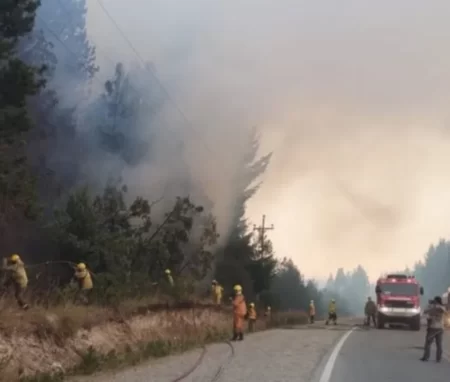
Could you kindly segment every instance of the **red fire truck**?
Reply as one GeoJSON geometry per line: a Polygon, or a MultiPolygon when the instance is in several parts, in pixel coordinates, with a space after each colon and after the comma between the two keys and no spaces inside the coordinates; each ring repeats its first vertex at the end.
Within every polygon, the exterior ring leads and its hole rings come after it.
{"type": "Polygon", "coordinates": [[[378,279],[376,286],[377,305],[378,309],[377,314],[377,325],[378,329],[383,329],[386,323],[405,324],[409,325],[412,330],[420,331],[421,325],[421,318],[420,295],[423,295],[424,291],[414,276],[410,276],[403,274],[389,274],[384,277],[378,279]]]}

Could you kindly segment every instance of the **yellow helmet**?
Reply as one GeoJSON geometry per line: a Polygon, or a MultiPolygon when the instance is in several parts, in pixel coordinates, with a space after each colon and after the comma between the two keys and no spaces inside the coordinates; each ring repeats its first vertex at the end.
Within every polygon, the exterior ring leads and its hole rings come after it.
{"type": "Polygon", "coordinates": [[[248,305],[253,308],[255,305],[253,302],[248,305]]]}
{"type": "Polygon", "coordinates": [[[169,274],[172,272],[168,269],[166,269],[165,272],[165,274],[169,274]]]}
{"type": "Polygon", "coordinates": [[[81,263],[77,264],[77,269],[80,271],[82,271],[86,269],[86,264],[84,263],[81,263]]]}
{"type": "Polygon", "coordinates": [[[19,261],[20,260],[20,256],[17,254],[12,254],[10,258],[11,262],[15,262],[14,263],[19,261]]]}
{"type": "Polygon", "coordinates": [[[242,287],[239,285],[235,285],[233,288],[234,291],[236,292],[240,292],[242,291],[242,287]]]}

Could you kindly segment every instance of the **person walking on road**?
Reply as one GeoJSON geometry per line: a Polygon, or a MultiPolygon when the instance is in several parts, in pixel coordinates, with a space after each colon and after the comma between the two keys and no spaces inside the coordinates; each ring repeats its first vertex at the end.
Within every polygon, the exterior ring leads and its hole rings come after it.
{"type": "Polygon", "coordinates": [[[312,300],[310,301],[309,310],[309,318],[310,324],[313,324],[315,319],[316,310],[315,309],[314,300],[312,300]]]}
{"type": "Polygon", "coordinates": [[[376,326],[376,316],[377,308],[375,302],[370,298],[372,297],[368,297],[368,299],[365,305],[365,310],[364,308],[366,320],[366,325],[370,327],[371,320],[373,323],[375,328],[376,326]]]}
{"type": "Polygon", "coordinates": [[[436,296],[433,301],[430,307],[423,312],[429,316],[430,322],[426,333],[426,337],[423,356],[420,361],[428,361],[430,356],[431,346],[434,341],[436,342],[436,362],[440,362],[442,357],[442,353],[443,351],[442,347],[444,331],[444,317],[446,310],[442,303],[442,299],[440,296],[436,296]]]}
{"type": "Polygon", "coordinates": [[[336,304],[335,299],[332,299],[329,305],[328,310],[328,318],[326,321],[326,325],[328,325],[330,321],[334,321],[333,322],[335,326],[337,323],[337,317],[336,304]]]}
{"type": "Polygon", "coordinates": [[[240,340],[241,342],[243,339],[244,321],[247,313],[247,309],[245,299],[242,293],[242,287],[239,285],[235,285],[233,289],[234,291],[234,297],[232,301],[233,309],[233,336],[232,341],[240,340]]]}

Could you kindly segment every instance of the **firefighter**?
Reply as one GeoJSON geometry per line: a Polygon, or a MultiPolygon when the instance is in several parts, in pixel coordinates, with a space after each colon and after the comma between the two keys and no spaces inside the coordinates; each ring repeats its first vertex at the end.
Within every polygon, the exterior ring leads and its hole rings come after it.
{"type": "Polygon", "coordinates": [[[212,283],[212,294],[213,300],[216,305],[221,305],[222,301],[223,293],[223,287],[215,280],[213,280],[212,283]]]}
{"type": "Polygon", "coordinates": [[[170,269],[166,269],[165,272],[166,277],[168,284],[169,282],[170,287],[173,287],[174,285],[174,281],[172,276],[171,273],[170,269]]]}
{"type": "Polygon", "coordinates": [[[335,326],[337,324],[337,320],[336,305],[335,299],[332,299],[329,305],[328,310],[328,318],[326,321],[326,325],[330,324],[329,323],[329,321],[333,321],[335,326]]]}
{"type": "Polygon", "coordinates": [[[254,332],[255,325],[256,323],[257,315],[255,307],[255,305],[253,302],[249,304],[248,315],[248,320],[249,320],[248,324],[248,328],[249,332],[254,332]]]}
{"type": "Polygon", "coordinates": [[[377,309],[376,305],[373,300],[369,296],[364,309],[366,319],[366,323],[370,328],[370,322],[372,321],[374,325],[375,328],[376,326],[376,315],[377,309]]]}
{"type": "Polygon", "coordinates": [[[8,288],[12,285],[14,288],[14,293],[18,304],[21,308],[25,310],[29,308],[28,304],[24,300],[24,294],[26,290],[28,283],[28,279],[26,271],[25,266],[18,254],[13,254],[8,258],[3,261],[3,269],[6,273],[6,278],[4,286],[8,288]]]}
{"type": "Polygon", "coordinates": [[[311,300],[309,306],[309,319],[311,324],[313,324],[314,323],[316,311],[315,308],[314,300],[311,300]]]}
{"type": "Polygon", "coordinates": [[[269,320],[271,316],[271,307],[269,306],[267,306],[265,311],[264,316],[268,318],[269,320]]]}
{"type": "Polygon", "coordinates": [[[446,311],[445,307],[443,305],[441,296],[436,296],[433,301],[433,303],[423,312],[429,316],[430,322],[428,329],[427,327],[426,337],[423,356],[420,361],[428,361],[430,354],[431,346],[434,341],[436,342],[436,362],[440,362],[442,357],[442,353],[443,351],[442,346],[444,331],[444,315],[446,311]]]}
{"type": "Polygon", "coordinates": [[[92,277],[90,272],[87,268],[85,263],[78,263],[75,269],[74,278],[78,285],[78,289],[75,298],[76,302],[80,301],[84,304],[89,304],[90,300],[90,295],[92,291],[93,287],[93,282],[92,277]]]}
{"type": "Polygon", "coordinates": [[[233,336],[232,341],[241,340],[242,342],[243,338],[244,321],[247,313],[247,309],[245,299],[242,293],[242,287],[239,285],[235,285],[233,289],[234,293],[233,302],[232,301],[233,309],[233,336]]]}

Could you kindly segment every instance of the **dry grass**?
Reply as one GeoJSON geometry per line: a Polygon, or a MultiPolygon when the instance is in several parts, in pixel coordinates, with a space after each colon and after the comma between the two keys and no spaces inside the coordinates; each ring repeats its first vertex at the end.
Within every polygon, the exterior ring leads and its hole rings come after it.
{"type": "MultiPolygon", "coordinates": [[[[113,308],[103,308],[96,306],[85,307],[68,304],[47,309],[37,306],[25,312],[18,309],[4,301],[0,301],[0,381],[14,381],[21,380],[46,382],[62,380],[62,376],[54,373],[62,369],[64,374],[88,374],[103,368],[112,368],[138,363],[151,357],[160,357],[210,342],[223,340],[231,336],[232,316],[230,307],[217,308],[203,302],[187,302],[183,303],[157,302],[153,299],[129,300],[113,308]]],[[[257,322],[256,330],[263,330],[269,327],[302,324],[307,323],[307,316],[302,312],[272,314],[270,321],[261,316],[257,322]]]]}

